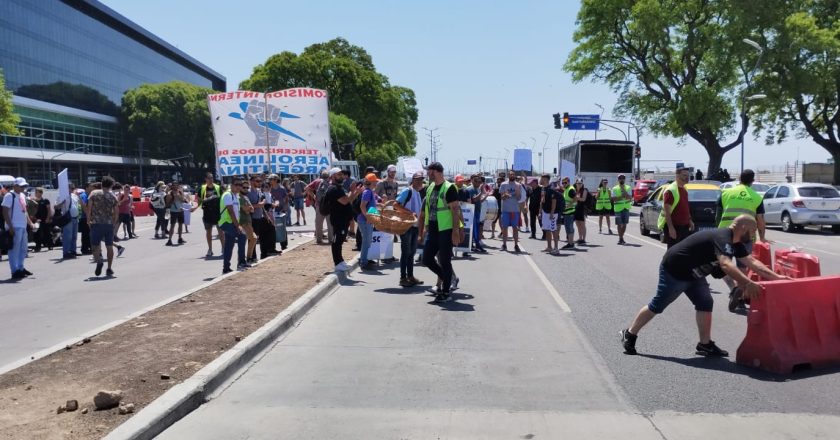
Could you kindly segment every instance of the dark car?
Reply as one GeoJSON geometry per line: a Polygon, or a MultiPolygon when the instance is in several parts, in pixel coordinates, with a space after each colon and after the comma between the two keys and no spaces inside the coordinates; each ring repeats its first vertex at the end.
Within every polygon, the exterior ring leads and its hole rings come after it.
{"type": "MultiPolygon", "coordinates": [[[[689,207],[696,231],[717,228],[717,223],[716,219],[719,199],[721,192],[719,186],[712,183],[699,183],[689,182],[685,187],[688,193],[689,207]]],[[[658,235],[662,238],[662,232],[658,227],[658,218],[663,206],[664,193],[670,185],[661,185],[651,194],[642,206],[640,217],[640,233],[645,236],[658,235]]]]}

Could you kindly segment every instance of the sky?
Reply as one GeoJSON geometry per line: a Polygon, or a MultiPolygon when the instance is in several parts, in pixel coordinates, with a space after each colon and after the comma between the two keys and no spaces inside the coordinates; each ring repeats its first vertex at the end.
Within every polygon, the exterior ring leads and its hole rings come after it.
{"type": "MultiPolygon", "coordinates": [[[[554,130],[552,113],[601,114],[603,119],[622,119],[612,114],[618,95],[602,84],[588,82],[574,83],[562,67],[574,46],[573,35],[579,2],[572,0],[503,2],[443,0],[429,0],[421,2],[371,0],[283,2],[264,0],[246,0],[234,3],[211,0],[101,0],[105,4],[226,77],[228,90],[237,90],[239,82],[249,77],[254,67],[273,54],[285,51],[300,53],[306,46],[340,37],[366,50],[372,57],[377,70],[388,77],[391,83],[415,90],[419,111],[417,157],[422,159],[430,155],[430,143],[424,128],[435,129],[441,145],[438,157],[445,167],[465,169],[466,160],[482,157],[484,165],[494,165],[501,158],[512,159],[513,148],[533,148],[534,169],[551,171],[557,164],[557,146],[569,144],[575,139],[593,139],[596,132],[554,130]]],[[[672,170],[677,161],[706,170],[708,159],[704,149],[693,140],[653,136],[641,130],[642,168],[672,170]]],[[[825,162],[830,154],[808,139],[790,141],[784,144],[768,146],[749,135],[745,143],[746,168],[777,169],[795,161],[825,162]]],[[[725,155],[722,167],[732,170],[740,169],[740,153],[737,148],[725,155]]],[[[609,128],[597,133],[598,138],[624,139],[624,134],[609,128]]]]}

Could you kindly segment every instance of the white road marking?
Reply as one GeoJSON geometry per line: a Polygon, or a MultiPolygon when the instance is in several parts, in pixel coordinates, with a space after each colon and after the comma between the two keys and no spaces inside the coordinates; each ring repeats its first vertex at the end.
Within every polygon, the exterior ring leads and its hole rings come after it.
{"type": "Polygon", "coordinates": [[[548,292],[563,311],[567,313],[571,312],[570,308],[544,274],[529,255],[525,255],[525,259],[536,274],[538,278],[543,284],[548,292]]]}

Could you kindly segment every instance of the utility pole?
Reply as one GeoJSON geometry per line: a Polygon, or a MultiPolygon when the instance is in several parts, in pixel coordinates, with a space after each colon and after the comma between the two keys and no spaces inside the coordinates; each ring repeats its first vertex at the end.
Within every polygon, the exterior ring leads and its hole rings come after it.
{"type": "Polygon", "coordinates": [[[143,169],[143,161],[144,139],[138,137],[137,142],[139,153],[139,185],[144,188],[143,169]]]}
{"type": "Polygon", "coordinates": [[[437,162],[437,153],[440,149],[440,137],[435,135],[435,131],[439,130],[439,128],[430,129],[425,127],[423,127],[430,142],[430,162],[437,162]]]}

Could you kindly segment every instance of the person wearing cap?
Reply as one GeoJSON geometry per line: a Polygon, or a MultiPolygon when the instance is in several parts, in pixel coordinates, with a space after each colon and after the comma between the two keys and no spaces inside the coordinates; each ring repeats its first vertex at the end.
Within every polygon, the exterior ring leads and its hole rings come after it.
{"type": "MultiPolygon", "coordinates": [[[[725,228],[732,224],[733,220],[740,215],[747,215],[755,219],[757,225],[758,241],[767,241],[765,236],[766,228],[764,213],[763,197],[750,187],[755,180],[755,172],[750,169],[744,169],[739,177],[739,184],[728,189],[722,191],[718,204],[719,228],[725,228]]],[[[730,289],[729,308],[730,312],[741,312],[745,310],[745,304],[741,294],[741,290],[731,277],[726,276],[724,281],[730,289]]],[[[752,240],[746,245],[748,252],[752,253],[753,243],[757,237],[753,233],[752,240]]],[[[737,266],[743,271],[747,270],[743,264],[737,266]]]]}
{"type": "MultiPolygon", "coordinates": [[[[195,209],[202,207],[202,219],[205,230],[206,240],[208,247],[206,258],[213,257],[212,244],[213,239],[212,232],[214,227],[220,240],[221,248],[224,249],[224,243],[225,235],[218,226],[218,222],[221,216],[221,212],[219,204],[219,200],[222,194],[220,186],[215,183],[213,173],[207,172],[205,178],[205,183],[200,186],[197,200],[198,204],[195,209]]],[[[167,236],[171,240],[171,233],[167,236]]]]}
{"type": "Polygon", "coordinates": [[[376,186],[379,180],[374,173],[370,173],[365,176],[363,183],[364,190],[362,192],[360,202],[361,212],[357,215],[356,220],[359,229],[361,233],[360,256],[359,264],[361,269],[368,270],[374,269],[377,264],[373,261],[368,259],[368,253],[372,241],[373,225],[367,221],[366,215],[370,208],[375,208],[376,204],[376,196],[373,190],[376,186]]]}
{"type": "Polygon", "coordinates": [[[503,243],[501,249],[503,251],[507,251],[508,228],[511,228],[513,232],[514,249],[516,253],[522,252],[519,246],[520,208],[520,201],[525,191],[522,187],[516,180],[515,172],[511,169],[508,182],[502,184],[499,189],[501,198],[501,234],[503,243]]]}
{"type": "Polygon", "coordinates": [[[613,208],[615,213],[615,222],[617,226],[619,237],[618,245],[625,245],[624,237],[629,219],[630,208],[632,201],[632,190],[630,186],[625,183],[625,174],[618,174],[618,182],[611,190],[611,200],[613,204],[613,208]]]}
{"type": "Polygon", "coordinates": [[[574,214],[576,206],[576,198],[577,194],[575,188],[571,185],[569,177],[563,177],[561,181],[562,186],[563,208],[561,211],[563,215],[562,217],[567,240],[566,239],[567,244],[562,247],[563,250],[568,250],[575,249],[574,234],[574,229],[575,223],[574,214]]]}
{"type": "Polygon", "coordinates": [[[663,207],[659,214],[658,223],[658,227],[664,236],[668,249],[689,236],[694,229],[694,225],[691,217],[688,194],[685,185],[689,182],[690,176],[689,168],[685,167],[677,168],[675,179],[666,189],[663,198],[663,207]]]}
{"type": "Polygon", "coordinates": [[[418,236],[421,241],[425,235],[423,258],[423,264],[438,276],[435,302],[445,302],[453,300],[450,295],[451,290],[458,287],[459,280],[454,274],[451,261],[454,244],[462,242],[463,238],[463,220],[455,186],[446,180],[443,173],[443,166],[438,162],[433,162],[427,166],[427,173],[429,180],[420,217],[418,236]]]}
{"type": "Polygon", "coordinates": [[[344,272],[350,269],[344,260],[342,254],[342,247],[347,238],[349,225],[353,216],[352,203],[362,192],[362,186],[353,183],[349,192],[345,191],[343,186],[345,179],[344,174],[340,168],[332,168],[328,174],[331,183],[327,190],[323,201],[324,209],[329,211],[328,218],[332,225],[333,235],[331,239],[331,250],[336,272],[344,272]]]}
{"type": "Polygon", "coordinates": [[[388,165],[387,170],[387,175],[385,179],[377,183],[375,190],[376,194],[383,202],[396,199],[398,191],[398,183],[396,179],[396,174],[397,170],[395,165],[388,165]]]}
{"type": "Polygon", "coordinates": [[[22,191],[29,185],[23,177],[17,177],[14,182],[12,190],[4,195],[2,202],[3,217],[6,230],[11,237],[11,245],[8,251],[8,255],[12,280],[18,280],[34,274],[24,267],[28,249],[28,238],[27,227],[33,227],[32,221],[27,213],[27,205],[26,198],[22,191]]]}
{"type": "MultiPolygon", "coordinates": [[[[417,285],[423,284],[423,282],[414,277],[414,257],[416,253],[418,244],[418,237],[419,229],[417,223],[400,236],[401,249],[400,266],[400,276],[399,285],[403,287],[411,287],[417,285]]],[[[421,193],[424,183],[424,177],[422,172],[418,172],[413,175],[409,186],[405,188],[397,195],[396,200],[399,205],[414,213],[419,219],[423,202],[421,193]]]]}

